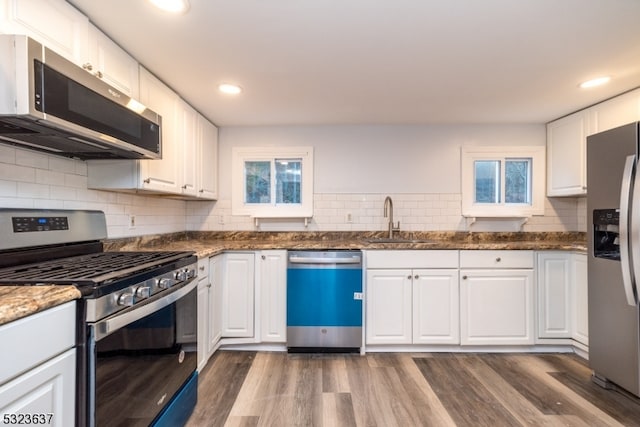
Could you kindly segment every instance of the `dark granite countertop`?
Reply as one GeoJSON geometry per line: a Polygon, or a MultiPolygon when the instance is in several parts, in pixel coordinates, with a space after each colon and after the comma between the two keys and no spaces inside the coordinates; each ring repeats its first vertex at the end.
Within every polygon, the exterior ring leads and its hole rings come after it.
{"type": "Polygon", "coordinates": [[[0,286],[0,325],[25,317],[72,300],[80,298],[81,294],[75,286],[68,285],[39,285],[37,286],[0,286]]]}
{"type": "Polygon", "coordinates": [[[152,250],[193,251],[201,258],[212,256],[227,251],[279,249],[299,250],[350,249],[375,250],[500,250],[553,250],[586,252],[586,234],[577,232],[565,233],[484,233],[438,232],[401,233],[397,235],[397,241],[392,243],[386,241],[385,233],[376,232],[314,232],[300,233],[278,232],[187,232],[165,235],[149,236],[112,240],[105,243],[105,250],[152,250]]]}
{"type": "MultiPolygon", "coordinates": [[[[225,251],[247,251],[273,249],[308,250],[318,249],[407,250],[552,250],[586,252],[586,233],[475,233],[453,232],[401,232],[396,236],[403,241],[391,243],[385,241],[386,233],[380,232],[306,232],[302,233],[282,232],[181,232],[177,233],[108,240],[104,242],[106,251],[149,250],[194,251],[201,259],[219,254],[225,251]]],[[[12,321],[80,297],[80,292],[73,286],[0,286],[0,325],[7,323],[12,321]]]]}

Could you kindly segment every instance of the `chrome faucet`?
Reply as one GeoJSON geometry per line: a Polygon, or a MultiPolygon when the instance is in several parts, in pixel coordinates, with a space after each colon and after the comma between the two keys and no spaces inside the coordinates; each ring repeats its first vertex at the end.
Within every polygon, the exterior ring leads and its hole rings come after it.
{"type": "Polygon", "coordinates": [[[400,222],[398,221],[397,225],[394,226],[393,221],[393,203],[391,197],[387,196],[384,202],[384,218],[389,217],[388,228],[388,235],[389,239],[393,239],[393,231],[400,231],[400,222]]]}

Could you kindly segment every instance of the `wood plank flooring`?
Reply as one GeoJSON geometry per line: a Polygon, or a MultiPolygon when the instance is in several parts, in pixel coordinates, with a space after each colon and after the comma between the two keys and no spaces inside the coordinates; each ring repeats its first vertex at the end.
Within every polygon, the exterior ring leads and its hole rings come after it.
{"type": "Polygon", "coordinates": [[[490,426],[640,426],[640,400],[622,391],[603,389],[591,382],[591,372],[584,360],[572,354],[371,353],[364,356],[353,354],[295,354],[263,352],[240,352],[218,351],[200,375],[198,403],[186,427],[225,426],[490,426]]]}

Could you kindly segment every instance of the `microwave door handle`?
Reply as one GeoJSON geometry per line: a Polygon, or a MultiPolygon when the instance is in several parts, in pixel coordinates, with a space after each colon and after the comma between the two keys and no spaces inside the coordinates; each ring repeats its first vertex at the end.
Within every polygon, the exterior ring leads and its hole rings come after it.
{"type": "Polygon", "coordinates": [[[640,224],[638,220],[632,218],[638,215],[631,215],[631,219],[632,223],[629,223],[629,214],[631,209],[640,208],[638,204],[640,200],[640,185],[633,181],[637,180],[640,175],[635,173],[635,155],[631,155],[626,157],[623,175],[620,196],[619,229],[619,243],[623,285],[626,299],[628,304],[634,306],[636,305],[636,296],[634,283],[637,276],[636,271],[640,265],[640,236],[638,232],[640,224]],[[632,182],[633,184],[633,198],[632,195],[632,182]],[[633,260],[629,259],[631,254],[633,260]]]}

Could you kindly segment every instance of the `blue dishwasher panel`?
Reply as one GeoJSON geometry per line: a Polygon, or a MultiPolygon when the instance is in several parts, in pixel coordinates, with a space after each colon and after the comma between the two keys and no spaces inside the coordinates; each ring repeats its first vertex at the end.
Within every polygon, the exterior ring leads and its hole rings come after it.
{"type": "Polygon", "coordinates": [[[362,299],[354,300],[354,293],[362,293],[362,269],[324,269],[305,268],[301,269],[287,269],[287,326],[362,326],[362,299]]]}

